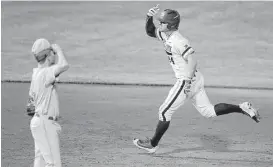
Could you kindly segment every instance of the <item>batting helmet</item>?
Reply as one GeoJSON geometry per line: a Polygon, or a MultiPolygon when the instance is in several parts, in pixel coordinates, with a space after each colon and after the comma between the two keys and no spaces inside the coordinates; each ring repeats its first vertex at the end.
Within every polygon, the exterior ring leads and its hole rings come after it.
{"type": "Polygon", "coordinates": [[[175,10],[170,9],[166,9],[159,15],[158,20],[162,23],[166,23],[168,24],[167,27],[169,30],[177,30],[179,26],[180,20],[180,14],[175,10]]]}

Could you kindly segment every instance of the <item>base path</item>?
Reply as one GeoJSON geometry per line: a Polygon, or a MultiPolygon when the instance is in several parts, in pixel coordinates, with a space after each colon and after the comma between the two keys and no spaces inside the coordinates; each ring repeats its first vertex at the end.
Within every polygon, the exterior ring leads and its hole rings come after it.
{"type": "MultiPolygon", "coordinates": [[[[207,120],[199,114],[190,103],[187,103],[175,113],[169,129],[161,141],[159,150],[156,154],[150,155],[135,147],[132,142],[133,137],[145,138],[153,135],[158,119],[158,109],[169,91],[169,87],[150,87],[116,86],[76,85],[63,85],[59,85],[61,117],[59,122],[63,129],[60,137],[62,162],[64,167],[82,166],[87,167],[105,167],[134,166],[138,167],[149,166],[180,166],[193,167],[198,166],[207,167],[212,166],[231,167],[267,167],[273,165],[273,133],[270,129],[273,125],[272,121],[273,113],[271,109],[272,91],[245,90],[231,89],[206,89],[212,103],[224,102],[237,104],[248,100],[260,109],[260,113],[263,118],[258,124],[244,115],[238,114],[232,114],[207,120]]],[[[27,101],[29,84],[22,84],[2,83],[2,140],[2,166],[19,167],[28,167],[33,165],[34,151],[34,145],[29,126],[30,117],[25,116],[25,105],[27,101]]]]}

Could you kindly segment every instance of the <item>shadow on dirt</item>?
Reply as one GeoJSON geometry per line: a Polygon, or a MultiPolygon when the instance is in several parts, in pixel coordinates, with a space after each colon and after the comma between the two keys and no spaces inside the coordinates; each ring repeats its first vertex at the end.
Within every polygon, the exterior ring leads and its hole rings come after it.
{"type": "Polygon", "coordinates": [[[165,152],[157,154],[158,155],[162,155],[179,153],[183,152],[194,151],[200,151],[204,150],[216,152],[229,152],[228,146],[229,148],[230,143],[232,143],[232,140],[229,139],[222,136],[213,135],[203,134],[193,134],[195,135],[191,135],[191,137],[196,138],[200,140],[200,145],[202,145],[198,147],[186,148],[178,148],[168,152],[165,152]]]}
{"type": "Polygon", "coordinates": [[[211,135],[205,134],[206,135],[201,135],[200,138],[201,144],[203,145],[204,149],[209,150],[210,150],[218,152],[228,152],[229,150],[228,148],[232,142],[233,141],[229,139],[224,137],[224,136],[211,135]]]}
{"type": "Polygon", "coordinates": [[[198,134],[190,136],[192,137],[199,138],[201,146],[197,147],[185,148],[178,148],[167,152],[157,153],[156,156],[161,156],[165,155],[174,154],[185,152],[198,151],[220,152],[240,153],[244,152],[268,155],[273,155],[273,154],[268,151],[259,151],[244,149],[246,150],[235,150],[229,149],[229,146],[236,141],[234,141],[223,136],[212,135],[206,134],[198,134]]]}

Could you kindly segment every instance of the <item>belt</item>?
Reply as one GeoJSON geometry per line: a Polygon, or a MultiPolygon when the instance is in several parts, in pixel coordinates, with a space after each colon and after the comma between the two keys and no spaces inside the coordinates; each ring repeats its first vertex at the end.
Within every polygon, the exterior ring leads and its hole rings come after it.
{"type": "MultiPolygon", "coordinates": [[[[48,118],[48,120],[58,121],[57,120],[59,119],[57,118],[52,117],[54,116],[50,116],[46,118],[48,118]]],[[[40,114],[36,113],[34,114],[38,117],[40,117],[40,114]]]]}

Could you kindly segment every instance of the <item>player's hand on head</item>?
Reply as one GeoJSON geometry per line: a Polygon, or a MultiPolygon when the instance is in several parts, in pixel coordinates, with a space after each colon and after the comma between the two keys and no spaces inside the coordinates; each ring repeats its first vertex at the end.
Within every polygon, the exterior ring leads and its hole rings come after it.
{"type": "Polygon", "coordinates": [[[159,4],[158,4],[154,7],[153,7],[150,9],[149,10],[147,14],[147,15],[152,17],[153,16],[157,14],[159,10],[159,4]]]}
{"type": "Polygon", "coordinates": [[[60,46],[57,44],[52,44],[51,46],[54,52],[60,52],[62,50],[60,46]]]}

